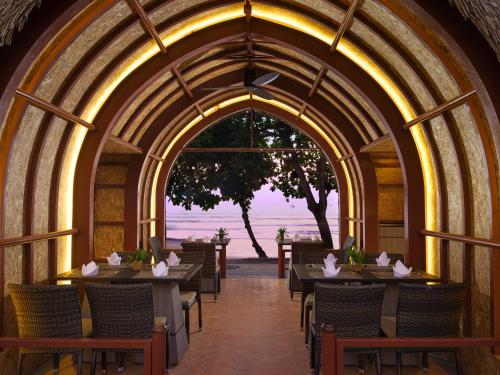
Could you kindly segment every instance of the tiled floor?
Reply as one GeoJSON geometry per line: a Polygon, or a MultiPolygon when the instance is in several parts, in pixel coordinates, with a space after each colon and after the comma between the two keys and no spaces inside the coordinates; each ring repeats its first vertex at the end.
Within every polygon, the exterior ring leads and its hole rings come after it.
{"type": "MultiPolygon", "coordinates": [[[[211,295],[204,295],[203,313],[204,323],[203,331],[198,331],[196,308],[192,309],[191,318],[192,326],[191,343],[188,351],[180,364],[169,372],[174,375],[300,375],[310,374],[307,350],[303,341],[303,333],[299,328],[299,314],[300,304],[297,296],[294,301],[290,300],[285,279],[266,278],[223,279],[222,292],[218,301],[214,303],[211,295]]],[[[125,374],[130,375],[142,374],[142,368],[138,365],[128,364],[125,374]]],[[[61,375],[71,375],[75,373],[66,358],[61,375]]],[[[405,375],[425,374],[416,368],[405,368],[405,375]]],[[[426,374],[440,375],[447,373],[431,365],[431,371],[426,374]]],[[[396,374],[393,367],[384,367],[383,374],[396,374]]],[[[115,365],[109,365],[108,374],[116,374],[115,365]]],[[[356,374],[356,368],[346,368],[346,374],[356,374]]],[[[39,371],[36,375],[50,374],[50,371],[39,371]]],[[[371,369],[367,368],[366,374],[372,374],[371,369]]]]}

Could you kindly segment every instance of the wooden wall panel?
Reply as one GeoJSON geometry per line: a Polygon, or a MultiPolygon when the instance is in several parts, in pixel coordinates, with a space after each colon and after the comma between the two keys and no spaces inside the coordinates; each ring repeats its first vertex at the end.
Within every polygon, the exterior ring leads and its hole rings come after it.
{"type": "Polygon", "coordinates": [[[95,196],[95,222],[110,221],[124,221],[124,189],[114,189],[96,189],[95,196]]]}
{"type": "Polygon", "coordinates": [[[104,258],[109,255],[114,251],[124,251],[124,233],[123,226],[100,225],[96,226],[94,234],[94,258],[104,258]]]}

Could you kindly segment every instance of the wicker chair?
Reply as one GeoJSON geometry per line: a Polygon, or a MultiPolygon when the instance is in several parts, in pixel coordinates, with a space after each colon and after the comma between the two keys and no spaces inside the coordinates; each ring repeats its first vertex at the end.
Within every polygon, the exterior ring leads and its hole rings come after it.
{"type": "MultiPolygon", "coordinates": [[[[396,318],[383,317],[381,324],[383,332],[389,337],[458,337],[460,330],[460,322],[466,291],[466,284],[419,285],[407,284],[400,284],[398,301],[397,314],[396,318]]],[[[461,367],[458,348],[397,348],[396,352],[397,374],[401,375],[402,365],[401,358],[403,353],[414,352],[423,352],[423,366],[428,367],[427,352],[454,352],[457,372],[459,375],[461,367]]]]}
{"type": "MultiPolygon", "coordinates": [[[[155,323],[152,288],[152,284],[134,284],[130,285],[118,284],[85,284],[91,312],[94,338],[124,338],[133,339],[148,338],[152,337],[152,331],[155,323]]],[[[141,350],[135,349],[107,349],[97,348],[92,351],[91,375],[95,375],[97,352],[101,352],[102,358],[102,371],[106,372],[106,352],[117,352],[119,371],[123,370],[125,352],[136,352],[141,350]]],[[[157,322],[165,323],[165,318],[158,318],[157,322]]]]}
{"type": "MultiPolygon", "coordinates": [[[[304,328],[305,343],[308,344],[309,340],[309,335],[310,315],[314,305],[314,283],[306,283],[302,285],[301,312],[301,328],[304,328]]],[[[339,255],[339,251],[328,251],[322,250],[320,251],[306,251],[300,253],[300,264],[323,264],[323,260],[329,253],[333,253],[337,259],[340,259],[339,255]]]]}
{"type": "MultiPolygon", "coordinates": [[[[9,284],[8,286],[14,306],[19,330],[19,337],[30,338],[62,337],[69,338],[82,338],[82,327],[81,312],[78,291],[78,287],[74,285],[55,286],[49,285],[29,285],[9,284]]],[[[56,371],[59,367],[59,354],[78,353],[78,374],[82,375],[82,350],[77,348],[19,348],[17,375],[21,375],[23,359],[26,354],[53,354],[53,370],[56,371]]]]}
{"type": "MultiPolygon", "coordinates": [[[[315,283],[315,321],[311,326],[311,351],[315,374],[319,374],[320,368],[321,340],[321,328],[323,324],[332,324],[338,337],[378,337],[380,333],[380,318],[385,288],[385,284],[371,285],[335,285],[315,283]]],[[[356,354],[367,353],[375,356],[376,362],[376,374],[380,375],[380,350],[376,348],[345,349],[356,354]]]]}
{"type": "Polygon", "coordinates": [[[165,259],[163,255],[160,239],[157,235],[152,237],[148,238],[148,240],[150,247],[152,251],[152,254],[154,258],[154,261],[156,264],[159,263],[165,259]]]}
{"type": "Polygon", "coordinates": [[[349,262],[347,251],[355,244],[355,238],[349,235],[347,235],[345,239],[342,247],[340,251],[341,251],[343,261],[341,262],[347,265],[349,262]]]}
{"type": "Polygon", "coordinates": [[[209,279],[213,281],[213,286],[214,300],[217,301],[217,294],[220,289],[220,272],[219,267],[217,263],[216,254],[215,243],[193,242],[183,242],[182,245],[184,253],[193,252],[204,252],[205,256],[203,264],[202,278],[209,279]]]}
{"type": "MultiPolygon", "coordinates": [[[[375,264],[376,262],[376,258],[380,257],[380,253],[371,253],[367,252],[365,253],[364,262],[366,264],[375,264]]],[[[387,253],[388,258],[390,258],[391,264],[395,263],[399,260],[404,263],[404,254],[396,253],[387,253]]]]}
{"type": "MultiPolygon", "coordinates": [[[[201,281],[202,269],[193,276],[189,282],[180,284],[179,286],[181,293],[181,303],[184,313],[184,317],[187,334],[188,344],[190,340],[190,309],[196,302],[198,307],[198,321],[199,329],[202,330],[202,311],[201,288],[201,281]]],[[[191,251],[179,254],[182,262],[188,264],[203,264],[205,256],[205,253],[201,251],[191,251]]],[[[164,257],[167,258],[170,252],[164,253],[164,257]]]]}
{"type": "Polygon", "coordinates": [[[312,252],[316,254],[320,253],[324,248],[322,242],[302,241],[292,241],[291,252],[289,271],[289,284],[290,296],[293,300],[293,293],[301,291],[301,286],[299,281],[296,275],[293,271],[293,264],[299,264],[300,260],[301,253],[306,252],[312,252]]]}

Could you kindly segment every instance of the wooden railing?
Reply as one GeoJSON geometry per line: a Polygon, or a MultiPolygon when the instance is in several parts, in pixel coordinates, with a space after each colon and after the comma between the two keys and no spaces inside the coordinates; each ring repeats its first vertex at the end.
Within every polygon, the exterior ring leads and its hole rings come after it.
{"type": "Polygon", "coordinates": [[[474,245],[489,247],[496,248],[500,248],[500,241],[480,238],[474,237],[448,233],[432,231],[428,230],[421,230],[420,232],[422,235],[434,237],[447,240],[461,242],[469,244],[474,245]]]}
{"type": "Polygon", "coordinates": [[[7,247],[14,246],[46,240],[55,239],[55,238],[70,235],[74,235],[78,233],[78,229],[74,228],[68,230],[38,234],[34,234],[26,236],[12,238],[0,240],[0,247],[7,247]]]}
{"type": "Polygon", "coordinates": [[[323,375],[340,375],[344,374],[344,352],[345,348],[364,348],[368,347],[377,348],[394,348],[401,347],[408,348],[449,347],[453,348],[460,347],[491,347],[500,346],[500,339],[488,337],[474,338],[467,337],[451,338],[351,338],[338,338],[332,325],[324,325],[322,332],[322,357],[323,375]]]}
{"type": "Polygon", "coordinates": [[[18,347],[59,348],[63,347],[68,348],[72,348],[91,349],[95,348],[112,349],[142,349],[144,352],[144,375],[164,375],[166,372],[166,356],[168,352],[166,344],[166,335],[164,327],[160,325],[155,325],[151,339],[103,339],[81,338],[30,338],[8,337],[0,337],[0,347],[18,347]]]}

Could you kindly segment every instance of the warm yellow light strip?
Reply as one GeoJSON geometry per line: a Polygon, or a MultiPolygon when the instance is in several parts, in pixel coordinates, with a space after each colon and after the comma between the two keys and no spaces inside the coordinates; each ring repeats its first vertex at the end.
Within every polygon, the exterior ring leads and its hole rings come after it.
{"type": "MultiPolygon", "coordinates": [[[[338,159],[342,156],[332,139],[323,131],[324,130],[308,117],[303,114],[300,118],[309,125],[326,141],[333,151],[338,159]]],[[[168,145],[160,158],[166,159],[174,146],[180,139],[183,135],[203,119],[201,115],[195,118],[186,125],[181,130],[172,140],[168,145]]],[[[247,94],[226,100],[216,105],[205,111],[207,117],[221,109],[242,101],[250,100],[250,95],[247,94]]],[[[157,165],[151,186],[152,191],[150,201],[150,207],[151,217],[156,217],[156,191],[161,165],[157,165]]],[[[277,100],[266,100],[253,95],[253,100],[261,101],[267,103],[284,110],[295,116],[299,114],[298,110],[284,103],[277,100]]],[[[343,161],[341,164],[346,177],[348,188],[348,195],[349,213],[354,212],[353,201],[353,195],[352,186],[346,165],[343,161]]],[[[156,235],[155,226],[151,226],[152,235],[156,235]]],[[[351,227],[350,232],[351,235],[351,227]]]]}
{"type": "MultiPolygon", "coordinates": [[[[149,41],[130,56],[103,82],[85,108],[81,116],[85,121],[92,122],[97,113],[113,91],[123,80],[142,64],[160,51],[153,41],[149,41]]],[[[286,26],[308,34],[322,41],[329,46],[332,42],[335,35],[334,31],[310,18],[292,12],[286,9],[254,1],[252,9],[253,16],[286,26]]],[[[397,106],[406,121],[412,121],[416,116],[408,101],[391,78],[357,47],[344,38],[339,43],[338,50],[374,78],[388,94],[397,106]]],[[[162,33],[161,38],[167,47],[186,36],[209,26],[236,18],[243,17],[243,4],[233,4],[216,8],[194,16],[188,20],[178,23],[175,27],[162,33]]],[[[63,207],[59,213],[60,223],[64,222],[67,226],[71,228],[73,211],[72,206],[73,182],[76,163],[85,135],[79,127],[75,127],[70,140],[68,149],[63,164],[64,168],[61,177],[59,199],[59,207],[63,207]]],[[[424,133],[420,126],[415,126],[411,130],[419,155],[424,175],[426,214],[426,228],[430,230],[436,230],[436,201],[436,178],[429,146],[424,133]]],[[[435,255],[436,243],[430,236],[427,240],[428,270],[432,272],[437,269],[435,255]]],[[[70,254],[71,241],[64,245],[66,249],[66,254],[70,254]]]]}

